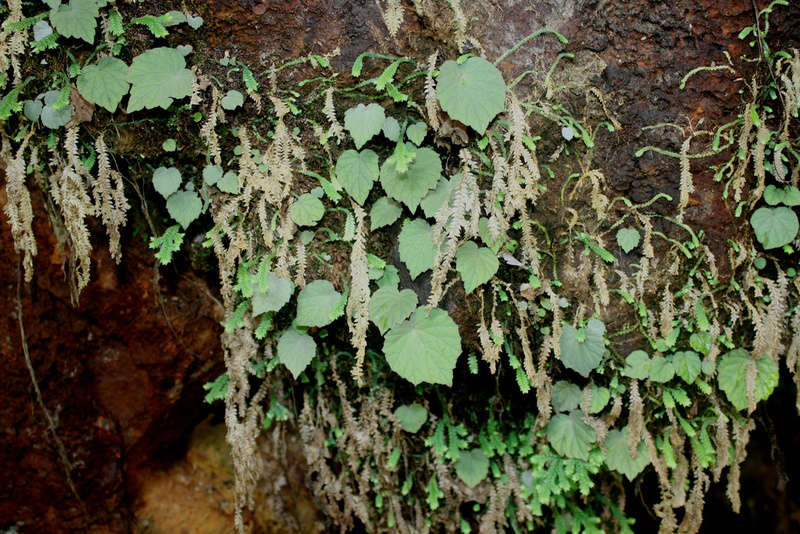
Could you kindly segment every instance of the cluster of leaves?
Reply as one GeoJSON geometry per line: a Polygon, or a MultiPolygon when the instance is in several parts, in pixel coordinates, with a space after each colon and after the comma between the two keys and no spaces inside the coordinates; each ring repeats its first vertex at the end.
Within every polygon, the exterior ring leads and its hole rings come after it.
{"type": "MultiPolygon", "coordinates": [[[[59,37],[82,40],[90,45],[95,45],[99,17],[103,8],[108,19],[108,35],[114,41],[99,43],[82,66],[73,57],[67,75],[59,73],[65,83],[61,90],[45,92],[30,100],[19,102],[18,95],[22,87],[18,86],[4,97],[0,107],[0,119],[7,120],[10,114],[24,109],[25,116],[33,122],[40,120],[45,127],[56,130],[67,124],[73,116],[74,106],[70,98],[70,80],[74,80],[80,96],[88,102],[114,113],[125,96],[130,94],[126,109],[128,113],[144,109],[162,108],[167,109],[174,100],[191,96],[196,76],[186,66],[185,56],[191,52],[191,46],[151,48],[133,58],[129,65],[118,57],[127,43],[125,36],[126,27],[118,11],[105,0],[72,0],[63,4],[58,0],[48,0],[50,10],[23,20],[14,26],[20,29],[32,26],[34,40],[29,44],[34,51],[40,51],[45,41],[49,49],[61,46],[59,37]]],[[[149,15],[132,20],[129,24],[145,24],[156,37],[164,37],[169,34],[165,28],[185,23],[195,30],[203,24],[202,17],[171,11],[159,16],[149,15]]]]}

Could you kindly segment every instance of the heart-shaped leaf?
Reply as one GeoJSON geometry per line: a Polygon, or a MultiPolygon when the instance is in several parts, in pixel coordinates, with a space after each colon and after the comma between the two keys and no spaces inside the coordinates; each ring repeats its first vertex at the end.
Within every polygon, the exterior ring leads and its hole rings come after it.
{"type": "Polygon", "coordinates": [[[152,179],[154,188],[165,198],[167,198],[178,190],[182,180],[180,172],[177,168],[173,167],[166,168],[164,167],[159,167],[154,171],[152,179]]]}
{"type": "Polygon", "coordinates": [[[784,186],[785,195],[783,199],[783,203],[787,206],[796,206],[800,205],[800,189],[795,186],[784,186]]]}
{"type": "Polygon", "coordinates": [[[390,330],[386,335],[384,340],[383,351],[392,370],[415,385],[422,382],[443,384],[448,386],[452,385],[452,374],[461,351],[461,341],[457,326],[445,311],[437,308],[431,310],[421,307],[416,310],[409,320],[404,321],[390,330]]]}
{"type": "Polygon", "coordinates": [[[189,15],[187,18],[187,23],[192,29],[197,30],[202,26],[204,21],[202,17],[195,15],[189,15]]]}
{"type": "Polygon", "coordinates": [[[83,98],[92,103],[101,106],[112,113],[116,111],[117,107],[129,89],[130,85],[126,80],[129,68],[123,61],[113,57],[106,57],[101,59],[95,64],[84,67],[77,79],[77,88],[83,98]]]}
{"type": "Polygon", "coordinates": [[[385,121],[385,113],[383,107],[375,103],[368,104],[370,105],[360,104],[345,111],[345,127],[353,138],[356,148],[359,149],[376,134],[380,133],[385,121]]]}
{"type": "Polygon", "coordinates": [[[620,247],[626,254],[638,246],[640,239],[640,234],[636,229],[624,228],[617,231],[616,238],[617,242],[620,247]]]}
{"type": "Polygon", "coordinates": [[[23,112],[26,118],[33,122],[38,121],[41,115],[44,106],[41,100],[35,99],[37,100],[28,100],[24,102],[23,108],[23,112]]]}
{"type": "Polygon", "coordinates": [[[70,0],[68,4],[62,4],[53,9],[50,14],[50,20],[58,33],[63,36],[79,38],[90,44],[94,43],[95,30],[97,25],[96,19],[99,15],[98,4],[96,0],[70,0]]]}
{"type": "Polygon", "coordinates": [[[399,273],[397,269],[394,265],[387,265],[384,270],[383,275],[376,283],[379,288],[388,287],[398,288],[400,280],[399,277],[399,273]]]}
{"type": "Polygon", "coordinates": [[[425,407],[416,403],[399,406],[394,412],[395,417],[399,420],[402,427],[406,432],[415,433],[419,430],[426,421],[428,416],[428,413],[425,407]]]}
{"type": "Polygon", "coordinates": [[[485,479],[488,473],[489,465],[489,460],[485,452],[480,448],[476,448],[469,451],[461,451],[459,458],[455,465],[456,474],[468,487],[472,488],[485,479]]]}
{"type": "Polygon", "coordinates": [[[649,456],[646,445],[642,439],[637,446],[637,454],[635,458],[631,456],[630,449],[628,443],[628,426],[622,428],[622,430],[612,429],[608,434],[604,443],[604,447],[606,450],[605,460],[608,467],[622,474],[631,481],[650,463],[649,456]]]}
{"type": "Polygon", "coordinates": [[[406,135],[408,139],[412,141],[415,145],[420,146],[425,137],[427,130],[427,125],[423,122],[418,122],[413,125],[409,126],[406,131],[406,135]]]}
{"type": "Polygon", "coordinates": [[[477,287],[489,281],[497,271],[499,267],[499,262],[496,256],[489,248],[480,247],[472,241],[468,241],[459,247],[456,256],[456,268],[464,283],[465,291],[468,295],[477,287]]]}
{"type": "Polygon", "coordinates": [[[641,350],[635,350],[626,357],[625,365],[622,372],[623,376],[635,379],[642,380],[647,379],[650,374],[650,358],[647,353],[641,350]]]}
{"type": "Polygon", "coordinates": [[[57,129],[66,125],[71,119],[74,109],[71,103],[59,109],[55,107],[61,98],[61,91],[54,90],[44,93],[44,106],[41,112],[40,118],[43,125],[50,129],[57,129]]]}
{"type": "Polygon", "coordinates": [[[570,458],[577,458],[585,461],[589,459],[589,455],[596,437],[595,431],[582,420],[582,413],[576,409],[569,414],[556,414],[547,425],[547,435],[548,441],[555,451],[561,455],[570,458]]]}
{"type": "Polygon", "coordinates": [[[564,326],[560,337],[561,359],[565,366],[576,371],[584,377],[588,377],[589,373],[599,365],[605,353],[604,333],[606,329],[602,321],[592,318],[583,329],[578,330],[571,325],[564,326]]]}
{"type": "Polygon", "coordinates": [[[307,334],[297,332],[294,328],[290,327],[283,332],[278,341],[277,354],[279,361],[287,367],[295,379],[301,374],[313,359],[316,353],[316,344],[313,338],[307,334]]]}
{"type": "Polygon", "coordinates": [[[383,135],[388,139],[394,142],[398,142],[400,135],[400,126],[398,122],[395,118],[391,117],[386,117],[382,129],[383,135]]]}
{"type": "MultiPolygon", "coordinates": [[[[748,407],[747,388],[747,369],[754,360],[748,351],[740,348],[731,351],[722,356],[718,364],[718,383],[720,387],[737,410],[742,410],[748,407]]],[[[766,356],[755,361],[756,370],[755,385],[753,396],[756,402],[767,399],[778,383],[779,373],[779,368],[770,357],[766,356]]]]}
{"type": "Polygon", "coordinates": [[[167,109],[174,100],[190,96],[192,93],[195,76],[186,66],[184,57],[175,49],[163,47],[148,50],[134,58],[127,75],[127,81],[132,84],[127,109],[128,113],[145,108],[150,109],[158,107],[167,109]]]}
{"type": "Polygon", "coordinates": [[[299,226],[312,226],[318,222],[324,214],[324,206],[320,200],[312,194],[307,193],[300,196],[292,205],[290,209],[290,215],[293,221],[299,226]]]}
{"type": "Polygon", "coordinates": [[[339,182],[358,204],[363,205],[375,181],[379,177],[378,156],[374,151],[367,149],[360,152],[353,150],[347,150],[340,155],[337,161],[335,169],[336,177],[339,182]]]}
{"type": "Polygon", "coordinates": [[[581,390],[577,385],[567,381],[561,380],[553,384],[552,393],[552,406],[554,411],[559,412],[567,412],[576,409],[580,404],[584,395],[581,390]]]}
{"type": "Polygon", "coordinates": [[[461,177],[459,173],[449,179],[443,178],[439,179],[435,188],[427,193],[420,203],[426,217],[433,218],[437,212],[446,201],[450,201],[453,189],[460,183],[461,177]]]}
{"type": "Polygon", "coordinates": [[[343,302],[346,298],[334,288],[328,280],[317,280],[307,285],[299,294],[297,300],[297,310],[296,321],[298,325],[321,327],[328,325],[341,315],[344,309],[343,302]]]}
{"type": "Polygon", "coordinates": [[[220,101],[221,107],[226,110],[233,110],[241,106],[244,102],[244,98],[241,92],[234,90],[229,90],[226,94],[220,101]]]}
{"type": "Polygon", "coordinates": [[[500,71],[484,58],[472,57],[460,64],[455,61],[447,61],[441,66],[436,89],[436,93],[443,110],[452,118],[474,128],[482,136],[490,121],[504,110],[506,87],[500,71]]]}
{"type": "Polygon", "coordinates": [[[429,190],[435,187],[441,175],[442,167],[438,154],[430,148],[424,148],[418,149],[409,144],[405,144],[406,151],[415,155],[406,172],[399,172],[396,164],[389,158],[382,165],[380,171],[380,180],[383,188],[389,196],[403,203],[414,213],[421,200],[425,197],[429,190]]]}
{"type": "Polygon", "coordinates": [[[405,223],[398,237],[399,245],[398,244],[400,258],[406,265],[409,271],[411,278],[414,279],[421,273],[433,268],[436,252],[433,240],[432,230],[429,224],[423,219],[416,219],[405,223]]]}
{"type": "Polygon", "coordinates": [[[205,183],[212,186],[216,184],[222,178],[223,174],[223,170],[220,166],[216,165],[207,165],[202,172],[203,179],[205,183]]]}
{"type": "Polygon", "coordinates": [[[591,388],[591,400],[589,408],[589,414],[595,414],[603,410],[610,400],[611,395],[608,388],[598,386],[595,384],[591,384],[586,388],[591,388]]]}
{"type": "Polygon", "coordinates": [[[277,312],[289,301],[294,290],[294,286],[293,282],[284,279],[271,272],[267,273],[267,287],[266,291],[255,291],[252,298],[252,315],[257,316],[266,312],[277,312]]]}
{"type": "Polygon", "coordinates": [[[667,382],[673,378],[675,374],[675,369],[671,361],[665,357],[657,356],[650,361],[650,373],[649,377],[652,382],[663,383],[667,382]]]}
{"type": "Polygon", "coordinates": [[[195,191],[183,191],[172,194],[167,201],[167,209],[173,219],[181,225],[184,229],[201,214],[202,206],[202,201],[195,191]]]}
{"type": "Polygon", "coordinates": [[[767,208],[763,207],[756,210],[752,215],[750,221],[758,240],[763,246],[767,250],[781,247],[793,241],[797,234],[800,226],[796,214],[789,208],[782,206],[775,208],[767,208]]]}
{"type": "Polygon", "coordinates": [[[387,197],[380,197],[373,205],[370,211],[370,230],[373,231],[379,228],[392,224],[398,219],[402,212],[402,207],[393,200],[387,197]]]}
{"type": "Polygon", "coordinates": [[[400,323],[408,317],[417,307],[418,299],[416,293],[408,288],[398,292],[397,287],[387,286],[379,289],[372,295],[369,305],[370,318],[380,331],[382,335],[389,329],[400,323]]]}
{"type": "Polygon", "coordinates": [[[783,188],[779,188],[774,185],[768,185],[764,191],[763,195],[764,201],[769,205],[774,206],[782,203],[785,197],[786,193],[783,188]]]}
{"type": "Polygon", "coordinates": [[[221,191],[231,194],[239,194],[239,180],[238,175],[235,171],[229,170],[222,177],[217,183],[217,188],[221,191]]]}

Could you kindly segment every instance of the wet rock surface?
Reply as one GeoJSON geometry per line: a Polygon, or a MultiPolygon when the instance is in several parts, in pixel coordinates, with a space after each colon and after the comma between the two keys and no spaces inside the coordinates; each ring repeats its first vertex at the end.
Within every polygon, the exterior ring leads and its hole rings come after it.
{"type": "MultiPolygon", "coordinates": [[[[22,290],[22,310],[31,358],[46,406],[55,419],[83,505],[70,493],[59,457],[36,400],[22,354],[16,311],[17,262],[7,223],[0,224],[0,306],[0,356],[5,374],[0,398],[0,528],[18,524],[23,532],[231,532],[229,475],[219,427],[207,423],[191,438],[193,429],[211,413],[203,401],[202,385],[224,370],[219,339],[221,312],[210,283],[190,273],[165,272],[156,293],[152,254],[140,239],[128,235],[121,266],[112,263],[99,232],[94,237],[93,280],[73,308],[63,267],[66,252],[58,247],[39,195],[34,228],[39,246],[34,281],[22,290]]],[[[678,161],[651,153],[637,159],[633,152],[649,144],[677,152],[683,139],[678,129],[641,130],[657,123],[674,123],[683,128],[711,128],[731,120],[739,110],[741,82],[725,71],[699,73],[680,91],[679,80],[693,67],[725,63],[724,50],[734,58],[753,53],[736,35],[754,20],[751,0],[697,0],[690,2],[662,2],[643,0],[546,0],[534,3],[513,0],[463,2],[467,17],[477,17],[472,31],[493,59],[529,33],[544,27],[559,31],[570,40],[565,50],[575,54],[572,73],[604,94],[623,129],[600,134],[596,158],[612,190],[641,203],[661,191],[676,197],[679,176],[678,161]]],[[[342,50],[333,65],[347,71],[359,53],[367,50],[424,56],[447,41],[448,27],[434,16],[417,17],[409,3],[398,39],[389,39],[375,3],[352,0],[328,1],[216,0],[192,5],[207,20],[200,35],[206,46],[195,50],[200,58],[217,57],[232,48],[258,72],[305,54],[342,50]]],[[[744,515],[754,526],[771,517],[775,532],[791,532],[797,525],[790,492],[774,489],[783,476],[772,456],[754,454],[744,468],[744,515]],[[773,503],[785,518],[778,520],[770,507],[752,502],[773,503]]],[[[712,243],[722,243],[738,229],[710,172],[694,166],[696,190],[686,220],[706,229],[712,243]]],[[[508,79],[530,69],[546,71],[561,48],[551,37],[539,37],[500,65],[508,79]]],[[[284,523],[266,516],[253,522],[261,532],[309,531],[314,512],[309,500],[304,512],[278,513],[284,523]]],[[[800,9],[797,3],[773,19],[772,38],[784,48],[800,45],[796,24],[800,9]]],[[[291,465],[275,465],[275,473],[291,473],[281,490],[293,498],[302,495],[302,460],[296,456],[291,465]]],[[[769,405],[770,413],[795,413],[790,395],[777,396],[769,405]]],[[[724,487],[710,497],[707,515],[724,509],[724,487]]],[[[155,13],[168,10],[162,2],[148,2],[136,8],[155,13]]],[[[793,451],[798,439],[786,430],[779,444],[793,451]]],[[[750,450],[771,450],[770,439],[757,437],[750,450]]],[[[787,462],[785,471],[790,479],[797,466],[787,462]]],[[[260,503],[275,498],[265,490],[260,503]]]]}

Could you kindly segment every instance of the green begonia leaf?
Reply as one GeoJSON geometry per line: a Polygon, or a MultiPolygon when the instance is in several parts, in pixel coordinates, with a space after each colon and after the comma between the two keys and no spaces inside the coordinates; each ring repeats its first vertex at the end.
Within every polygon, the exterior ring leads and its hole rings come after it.
{"type": "Polygon", "coordinates": [[[152,179],[154,187],[165,199],[169,197],[179,189],[182,179],[180,172],[177,168],[173,167],[166,168],[164,167],[159,167],[154,171],[152,179]]]}
{"type": "Polygon", "coordinates": [[[642,439],[637,446],[637,454],[635,458],[631,456],[630,448],[628,444],[628,428],[626,425],[622,430],[612,429],[608,434],[604,443],[604,447],[606,450],[605,460],[608,467],[622,474],[631,481],[650,463],[649,456],[646,445],[642,439]]]}
{"type": "Polygon", "coordinates": [[[781,247],[793,241],[797,234],[800,226],[796,214],[789,208],[782,206],[775,208],[767,208],[763,207],[756,210],[752,215],[750,221],[758,240],[763,246],[767,250],[781,247]]]}
{"type": "Polygon", "coordinates": [[[53,34],[53,30],[49,23],[45,20],[39,20],[34,24],[32,28],[33,32],[33,38],[34,42],[39,41],[53,34]]]}
{"type": "Polygon", "coordinates": [[[252,315],[257,316],[266,312],[278,312],[290,299],[294,289],[294,283],[284,279],[271,272],[267,273],[267,290],[263,292],[255,291],[252,298],[252,315]]]}
{"type": "Polygon", "coordinates": [[[453,189],[460,183],[461,179],[460,173],[448,179],[444,178],[439,179],[435,188],[429,192],[422,200],[420,204],[426,217],[433,218],[437,212],[445,202],[450,200],[453,189]]]}
{"type": "Polygon", "coordinates": [[[480,448],[476,448],[469,451],[461,451],[459,458],[455,465],[456,474],[468,487],[472,488],[482,481],[487,476],[489,468],[489,460],[485,452],[480,448]]]}
{"type": "Polygon", "coordinates": [[[312,360],[316,354],[316,344],[314,340],[310,335],[303,333],[299,333],[295,329],[290,327],[283,332],[278,341],[277,354],[278,358],[289,370],[295,379],[301,374],[312,360]]]}
{"type": "Polygon", "coordinates": [[[117,107],[122,99],[128,92],[130,86],[126,79],[129,68],[123,61],[113,57],[106,57],[101,59],[95,64],[84,67],[77,79],[77,88],[83,98],[92,103],[101,106],[112,113],[116,111],[117,107]]]}
{"type": "Polygon", "coordinates": [[[202,201],[196,192],[192,191],[181,191],[173,194],[168,198],[166,206],[169,213],[175,221],[179,223],[184,229],[199,216],[202,210],[202,201]]]}
{"type": "Polygon", "coordinates": [[[436,89],[437,96],[443,110],[452,118],[474,128],[482,136],[490,121],[504,110],[506,87],[500,71],[484,58],[472,57],[460,64],[454,61],[447,61],[441,66],[436,89]]]}
{"type": "Polygon", "coordinates": [[[406,173],[399,173],[394,162],[389,159],[382,164],[380,171],[380,180],[383,188],[389,196],[403,203],[414,213],[417,207],[429,190],[435,187],[441,175],[442,167],[440,159],[435,151],[427,147],[418,149],[410,145],[405,145],[415,156],[406,173]]]}
{"type": "Polygon", "coordinates": [[[428,416],[428,413],[425,407],[416,403],[399,406],[394,412],[395,417],[399,420],[402,427],[406,432],[415,433],[419,430],[426,421],[428,416]]]}
{"type": "Polygon", "coordinates": [[[610,390],[607,388],[598,386],[595,384],[591,384],[586,388],[591,388],[591,400],[589,408],[589,414],[595,414],[603,410],[608,403],[611,397],[610,390]]]}
{"type": "Polygon", "coordinates": [[[427,125],[423,122],[418,122],[413,125],[409,126],[406,131],[406,135],[409,140],[413,142],[416,146],[420,146],[425,137],[427,130],[427,125]]]}
{"type": "Polygon", "coordinates": [[[310,193],[307,193],[300,196],[292,205],[290,209],[290,215],[293,221],[300,226],[313,226],[321,219],[324,214],[324,206],[318,198],[310,193]]]}
{"type": "Polygon", "coordinates": [[[41,100],[35,99],[37,100],[28,100],[24,102],[23,108],[23,112],[26,118],[33,122],[38,121],[41,115],[44,106],[41,100]]]}
{"type": "Polygon", "coordinates": [[[402,207],[393,200],[387,197],[380,197],[373,205],[370,211],[370,231],[392,224],[398,219],[402,212],[402,207]]]}
{"type": "Polygon", "coordinates": [[[71,119],[73,112],[73,107],[71,103],[60,109],[55,108],[56,103],[61,99],[61,91],[55,90],[44,93],[44,106],[41,112],[40,118],[43,125],[50,129],[57,129],[66,125],[71,119]]]}
{"type": "Polygon", "coordinates": [[[388,139],[394,142],[398,142],[400,135],[400,126],[398,122],[395,118],[391,117],[386,117],[382,127],[382,131],[384,136],[388,139]]]}
{"type": "MultiPolygon", "coordinates": [[[[722,356],[718,363],[718,385],[725,393],[728,399],[738,411],[748,407],[747,389],[747,369],[753,359],[749,352],[740,348],[731,351],[722,356]]],[[[756,369],[754,397],[756,403],[769,397],[778,382],[779,374],[779,368],[770,357],[766,356],[755,361],[756,369]]]]}
{"type": "Polygon", "coordinates": [[[459,247],[456,256],[456,268],[464,283],[465,291],[468,295],[477,287],[489,281],[497,271],[499,267],[499,261],[493,252],[488,248],[481,248],[472,241],[468,241],[459,247]]]}
{"type": "Polygon", "coordinates": [[[399,245],[399,254],[401,259],[406,265],[409,271],[411,278],[414,279],[421,273],[433,268],[436,253],[431,226],[423,219],[416,219],[405,223],[398,237],[399,245]]]}
{"type": "Polygon", "coordinates": [[[297,300],[297,310],[296,321],[298,325],[321,327],[328,325],[341,315],[343,311],[342,300],[347,298],[339,293],[328,280],[317,280],[307,285],[299,294],[297,300]]]}
{"type": "Polygon", "coordinates": [[[587,461],[596,437],[595,431],[582,420],[582,413],[576,409],[569,414],[556,414],[547,425],[547,435],[548,441],[555,451],[561,455],[570,458],[575,458],[587,461]]]}
{"type": "Polygon", "coordinates": [[[239,107],[244,103],[244,98],[241,92],[234,90],[229,90],[226,94],[220,101],[221,107],[226,110],[234,110],[239,107]]]}
{"type": "Polygon", "coordinates": [[[774,206],[782,203],[788,206],[795,206],[800,205],[800,190],[794,186],[788,186],[781,188],[779,188],[774,185],[768,185],[764,192],[763,197],[767,204],[774,206]]]}
{"type": "Polygon", "coordinates": [[[783,199],[783,203],[788,206],[796,206],[800,205],[800,189],[795,186],[787,186],[784,188],[785,194],[783,199]]]}
{"type": "Polygon", "coordinates": [[[99,15],[98,6],[96,0],[70,0],[68,4],[61,4],[50,12],[50,20],[58,33],[63,36],[79,38],[90,44],[94,44],[95,31],[97,24],[96,20],[99,15]]]}
{"type": "Polygon", "coordinates": [[[395,287],[388,286],[379,288],[372,296],[369,303],[369,308],[370,318],[380,331],[382,335],[389,329],[400,323],[416,310],[418,301],[417,295],[411,289],[405,289],[400,291],[395,287]]]}
{"type": "Polygon", "coordinates": [[[205,183],[212,186],[216,184],[222,178],[223,174],[223,170],[220,166],[216,165],[207,165],[202,172],[203,179],[205,183]]]}
{"type": "Polygon", "coordinates": [[[641,350],[635,350],[626,357],[625,367],[623,368],[622,375],[631,378],[641,380],[647,379],[650,374],[650,366],[651,360],[647,353],[641,350]]]}
{"type": "Polygon", "coordinates": [[[675,369],[671,361],[664,357],[657,356],[650,361],[650,380],[654,382],[663,383],[667,382],[673,378],[675,374],[675,369]]]}
{"type": "Polygon", "coordinates": [[[379,133],[384,125],[385,115],[383,107],[375,103],[368,104],[370,105],[360,104],[345,111],[345,116],[344,127],[348,130],[353,138],[356,148],[359,149],[375,135],[379,133]]]}
{"type": "Polygon", "coordinates": [[[605,329],[603,322],[597,319],[591,319],[584,328],[579,330],[570,325],[564,326],[560,339],[561,359],[565,366],[576,371],[585,377],[599,365],[605,353],[604,335],[605,329]]]}
{"type": "Polygon", "coordinates": [[[764,191],[763,195],[764,201],[769,205],[774,206],[782,203],[785,197],[786,193],[783,188],[779,188],[774,185],[768,185],[764,191]]]}
{"type": "Polygon", "coordinates": [[[448,386],[452,385],[452,374],[461,351],[461,341],[457,326],[445,311],[437,308],[431,310],[421,307],[416,310],[409,320],[406,320],[389,330],[385,337],[383,351],[392,370],[415,385],[422,382],[443,384],[448,386]]]}
{"type": "Polygon", "coordinates": [[[617,242],[620,247],[626,254],[638,246],[640,239],[640,235],[637,230],[628,228],[623,228],[617,231],[616,238],[617,242]]]}
{"type": "Polygon", "coordinates": [[[695,380],[701,373],[702,363],[698,354],[692,351],[684,351],[680,352],[676,352],[672,357],[672,361],[675,369],[675,373],[684,380],[687,384],[693,384],[695,380]]]}
{"type": "Polygon", "coordinates": [[[479,220],[479,236],[483,242],[493,253],[497,254],[508,238],[504,232],[500,232],[496,239],[492,240],[489,225],[489,219],[482,217],[479,220]]]}
{"type": "Polygon", "coordinates": [[[238,175],[235,171],[229,170],[222,177],[217,183],[217,188],[221,191],[231,194],[238,194],[239,190],[239,180],[238,175]]]}
{"type": "Polygon", "coordinates": [[[191,95],[195,76],[186,66],[184,57],[175,49],[163,47],[148,50],[134,58],[128,73],[127,80],[132,84],[127,109],[128,113],[145,108],[150,109],[158,107],[167,109],[174,99],[180,99],[191,95]]]}
{"type": "Polygon", "coordinates": [[[379,288],[388,287],[393,287],[397,289],[400,281],[398,269],[393,265],[387,265],[383,272],[383,276],[376,282],[379,288]]]}
{"type": "Polygon", "coordinates": [[[553,384],[552,393],[552,406],[554,411],[559,412],[567,412],[576,409],[580,404],[583,397],[583,393],[577,385],[567,381],[561,380],[553,384]]]}
{"type": "Polygon", "coordinates": [[[340,155],[335,166],[335,172],[338,181],[358,204],[363,205],[375,181],[379,177],[378,156],[374,151],[367,149],[360,152],[353,150],[347,150],[340,155]]]}
{"type": "Polygon", "coordinates": [[[189,15],[187,18],[187,22],[190,27],[195,30],[199,29],[203,24],[204,21],[202,17],[194,15],[189,15]]]}

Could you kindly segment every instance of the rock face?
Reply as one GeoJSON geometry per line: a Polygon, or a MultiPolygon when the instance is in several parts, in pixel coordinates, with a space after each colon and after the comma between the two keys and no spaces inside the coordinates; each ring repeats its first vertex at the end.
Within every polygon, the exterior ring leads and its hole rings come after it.
{"type": "Polygon", "coordinates": [[[27,344],[45,405],[53,417],[72,466],[72,477],[83,503],[78,502],[68,488],[64,468],[35,397],[22,352],[16,308],[17,264],[9,229],[5,222],[0,230],[0,246],[5,258],[0,264],[2,310],[0,356],[4,364],[2,399],[0,403],[0,480],[0,524],[21,523],[32,532],[74,532],[95,524],[105,525],[110,532],[127,532],[131,513],[128,505],[154,462],[168,459],[205,414],[202,385],[223,371],[219,334],[219,310],[205,282],[187,273],[157,288],[154,283],[153,258],[140,239],[132,238],[125,244],[122,265],[114,266],[98,232],[93,258],[96,268],[93,281],[82,295],[78,307],[72,307],[62,265],[65,252],[58,248],[44,209],[37,209],[34,229],[39,245],[34,282],[22,288],[22,308],[27,344]],[[155,291],[162,291],[163,313],[155,291]]]}
{"type": "MultiPolygon", "coordinates": [[[[221,312],[210,283],[190,272],[168,273],[155,285],[152,254],[141,240],[130,235],[124,244],[122,265],[112,264],[101,233],[96,231],[93,280],[73,308],[63,269],[65,252],[59,248],[38,195],[35,229],[39,249],[33,283],[22,288],[21,302],[28,348],[45,405],[56,421],[56,431],[65,447],[81,503],[69,491],[63,466],[35,396],[23,355],[16,310],[17,262],[7,223],[0,224],[0,310],[0,360],[4,365],[0,399],[0,529],[16,524],[25,532],[130,532],[136,525],[154,532],[205,532],[195,525],[169,523],[171,515],[155,506],[174,499],[192,500],[169,484],[198,470],[184,464],[168,465],[184,454],[192,429],[210,413],[202,401],[202,385],[224,370],[219,340],[221,312]]],[[[575,55],[572,72],[579,82],[597,87],[621,122],[621,131],[607,133],[596,158],[611,188],[639,203],[662,191],[675,196],[679,174],[677,161],[651,154],[636,159],[634,151],[651,143],[677,152],[683,139],[676,129],[641,130],[645,126],[672,121],[683,127],[697,127],[699,118],[724,124],[738,111],[740,82],[726,71],[699,73],[682,92],[677,84],[692,67],[725,63],[723,50],[738,58],[742,53],[757,54],[735,37],[740,29],[753,23],[752,0],[694,0],[690,2],[661,2],[645,0],[543,0],[534,3],[512,0],[502,2],[462,2],[467,18],[478,17],[472,30],[492,59],[535,30],[546,27],[561,32],[570,40],[567,50],[575,55]]],[[[308,53],[342,49],[336,64],[345,71],[363,50],[414,54],[422,58],[446,41],[451,24],[445,2],[417,2],[430,8],[420,18],[406,1],[405,21],[396,40],[388,38],[375,2],[216,0],[208,3],[188,2],[207,19],[201,35],[209,47],[197,53],[217,56],[236,44],[241,56],[259,70],[308,53]]],[[[695,176],[697,192],[686,219],[707,229],[713,243],[722,243],[735,230],[729,208],[720,203],[719,185],[698,168],[695,176]]],[[[555,58],[552,37],[539,37],[524,46],[500,66],[508,80],[529,69],[546,69],[555,58]]],[[[796,4],[775,16],[770,36],[784,48],[799,45],[800,36],[792,25],[800,16],[800,6],[796,4]]],[[[229,528],[199,512],[186,520],[229,528]]],[[[153,13],[166,11],[162,2],[147,2],[138,9],[153,13]]],[[[258,522],[265,533],[282,529],[265,520],[258,522]]],[[[300,520],[286,531],[311,528],[300,520]]],[[[225,512],[223,496],[211,508],[225,512]]],[[[225,484],[222,474],[207,484],[225,484]]],[[[224,464],[224,454],[211,463],[224,464]]],[[[0,187],[0,205],[6,200],[0,187]]]]}

